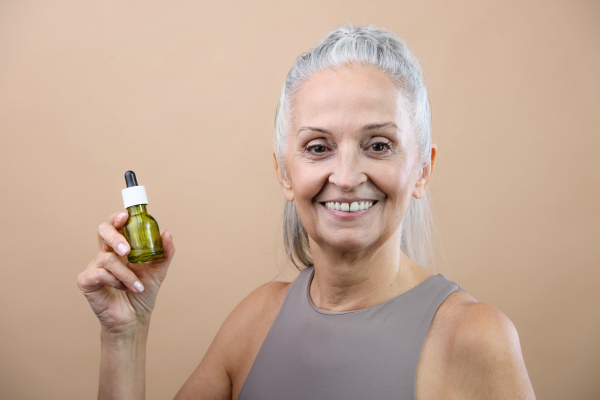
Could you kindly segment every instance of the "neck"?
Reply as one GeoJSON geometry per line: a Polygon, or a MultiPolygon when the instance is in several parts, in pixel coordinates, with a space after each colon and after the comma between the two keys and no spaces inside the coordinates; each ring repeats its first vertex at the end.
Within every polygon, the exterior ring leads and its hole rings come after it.
{"type": "Polygon", "coordinates": [[[417,274],[419,267],[400,250],[399,234],[393,236],[385,243],[376,249],[367,249],[359,251],[343,252],[322,248],[316,243],[309,239],[315,268],[314,276],[311,284],[310,291],[311,298],[316,307],[326,310],[338,312],[362,309],[377,305],[401,294],[420,283],[417,274]]]}

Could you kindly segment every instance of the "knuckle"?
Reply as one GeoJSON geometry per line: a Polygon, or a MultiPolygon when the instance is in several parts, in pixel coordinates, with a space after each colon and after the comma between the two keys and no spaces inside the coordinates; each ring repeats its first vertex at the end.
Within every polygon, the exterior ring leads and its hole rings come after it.
{"type": "Polygon", "coordinates": [[[106,266],[112,264],[116,261],[118,261],[118,259],[115,253],[111,252],[105,252],[101,254],[100,254],[98,258],[98,261],[104,266],[106,266]]]}
{"type": "Polygon", "coordinates": [[[104,256],[106,261],[110,263],[120,263],[120,261],[115,253],[111,252],[109,252],[104,256]]]}
{"type": "Polygon", "coordinates": [[[115,230],[113,234],[110,239],[111,241],[112,244],[113,242],[116,246],[117,245],[125,240],[123,236],[118,232],[115,230]]]}
{"type": "Polygon", "coordinates": [[[78,275],[77,280],[77,284],[80,289],[84,287],[89,285],[90,279],[90,271],[88,270],[84,270],[78,275]]]}
{"type": "Polygon", "coordinates": [[[103,275],[102,270],[98,269],[96,271],[95,269],[93,276],[91,277],[91,281],[96,285],[101,285],[99,284],[103,283],[103,275]]]}
{"type": "Polygon", "coordinates": [[[118,233],[114,227],[110,224],[106,222],[103,222],[99,227],[99,233],[102,238],[106,241],[110,243],[111,243],[118,239],[119,234],[118,233]]]}
{"type": "Polygon", "coordinates": [[[81,272],[77,277],[77,284],[80,288],[83,285],[84,281],[84,272],[81,272]]]}
{"type": "Polygon", "coordinates": [[[137,279],[137,277],[135,273],[129,269],[127,268],[125,268],[123,272],[124,279],[130,284],[132,285],[137,279]]]}
{"type": "Polygon", "coordinates": [[[106,263],[106,256],[110,253],[104,252],[100,253],[99,253],[96,259],[96,266],[99,267],[104,267],[104,266],[106,263]]]}
{"type": "MultiPolygon", "coordinates": [[[[99,252],[98,256],[89,262],[87,267],[86,270],[90,270],[96,268],[98,263],[98,259],[100,255],[100,253],[99,252]]],[[[83,273],[87,272],[85,271],[81,272],[83,273]]]]}
{"type": "Polygon", "coordinates": [[[98,230],[100,233],[105,232],[108,227],[109,224],[106,222],[101,223],[98,227],[98,230]]]}

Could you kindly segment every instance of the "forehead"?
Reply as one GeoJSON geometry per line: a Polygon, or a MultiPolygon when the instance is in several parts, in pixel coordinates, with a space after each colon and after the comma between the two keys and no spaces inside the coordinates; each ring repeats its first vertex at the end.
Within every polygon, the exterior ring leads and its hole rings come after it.
{"type": "Polygon", "coordinates": [[[406,109],[406,99],[402,91],[391,77],[374,66],[350,65],[334,70],[330,69],[317,72],[304,82],[294,96],[292,107],[292,125],[296,131],[299,126],[308,125],[318,125],[332,129],[352,129],[369,124],[385,122],[395,122],[399,127],[406,126],[408,113],[406,109]]]}

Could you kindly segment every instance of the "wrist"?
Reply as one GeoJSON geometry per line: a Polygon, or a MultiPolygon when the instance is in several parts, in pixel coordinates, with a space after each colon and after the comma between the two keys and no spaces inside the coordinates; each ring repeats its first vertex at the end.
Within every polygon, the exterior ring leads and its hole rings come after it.
{"type": "Polygon", "coordinates": [[[149,322],[143,322],[137,321],[132,323],[115,327],[109,327],[101,326],[101,339],[113,341],[113,340],[126,339],[130,340],[135,338],[139,339],[147,337],[149,329],[149,322]]]}

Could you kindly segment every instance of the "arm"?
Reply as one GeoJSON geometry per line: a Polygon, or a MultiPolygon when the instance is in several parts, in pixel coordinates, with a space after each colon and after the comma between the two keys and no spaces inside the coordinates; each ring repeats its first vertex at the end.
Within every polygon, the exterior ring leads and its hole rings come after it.
{"type": "Polygon", "coordinates": [[[165,254],[162,259],[142,264],[129,264],[126,256],[129,251],[129,245],[121,233],[121,229],[127,219],[127,213],[120,212],[112,215],[109,222],[100,225],[98,231],[98,255],[78,277],[77,283],[99,320],[101,327],[101,354],[99,399],[144,399],[145,391],[145,356],[146,342],[151,315],[159,289],[166,276],[167,270],[175,251],[171,235],[168,231],[161,234],[165,254]]]}
{"type": "MultiPolygon", "coordinates": [[[[126,245],[126,241],[119,231],[127,216],[117,213],[111,216],[110,223],[101,224],[98,233],[99,254],[78,277],[78,286],[89,302],[101,325],[101,354],[99,399],[145,399],[145,371],[146,343],[151,314],[159,288],[166,276],[167,270],[175,251],[170,233],[164,232],[162,236],[165,258],[146,264],[128,264],[125,256],[129,249],[128,244],[126,251],[117,253],[120,244],[126,245]]],[[[236,397],[256,355],[276,315],[288,289],[289,283],[273,282],[257,288],[237,306],[222,326],[201,363],[176,396],[177,399],[230,399],[236,397]]]]}
{"type": "Polygon", "coordinates": [[[464,304],[461,317],[454,331],[452,343],[448,355],[449,367],[448,388],[451,399],[536,399],[525,365],[518,336],[515,326],[503,313],[491,306],[479,303],[464,304]]]}
{"type": "Polygon", "coordinates": [[[102,329],[101,336],[101,360],[100,364],[99,399],[145,399],[145,364],[148,327],[141,325],[132,329],[122,332],[112,332],[102,329]]]}

